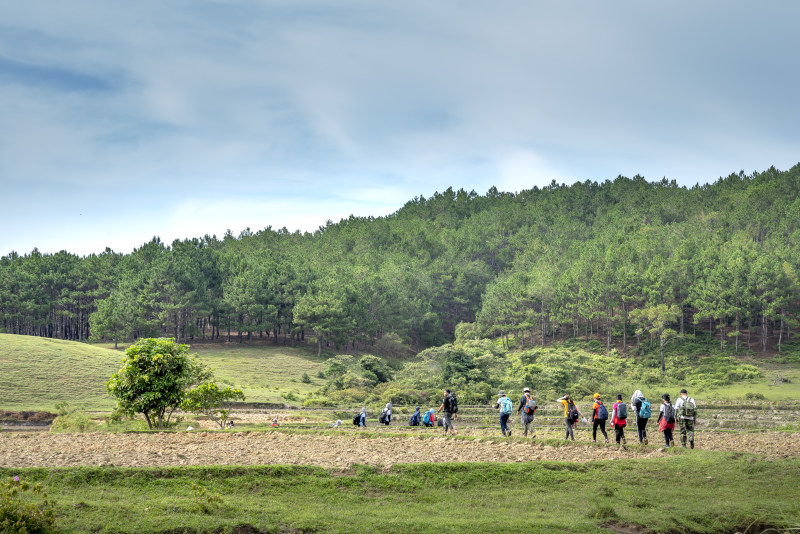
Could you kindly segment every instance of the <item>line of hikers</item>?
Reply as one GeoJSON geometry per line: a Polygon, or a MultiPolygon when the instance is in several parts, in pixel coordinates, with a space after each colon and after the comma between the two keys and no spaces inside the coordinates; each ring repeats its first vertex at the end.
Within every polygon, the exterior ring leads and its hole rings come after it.
{"type": "MultiPolygon", "coordinates": [[[[610,419],[615,432],[616,443],[621,446],[626,445],[625,429],[628,423],[629,411],[635,416],[637,435],[640,443],[648,445],[647,425],[652,415],[651,402],[637,389],[630,399],[630,411],[621,394],[617,394],[610,413],[599,393],[593,394],[592,415],[592,441],[596,442],[598,428],[608,444],[609,439],[606,429],[606,422],[610,419]]],[[[658,430],[663,433],[666,448],[674,446],[673,431],[677,423],[680,429],[681,446],[694,448],[694,428],[697,417],[696,401],[688,395],[687,389],[682,389],[678,401],[673,405],[668,393],[663,394],[658,417],[658,430]]],[[[434,427],[437,423],[436,414],[443,413],[437,424],[443,427],[446,436],[449,430],[454,435],[453,420],[457,418],[458,406],[457,396],[448,389],[444,389],[441,407],[421,413],[421,407],[417,406],[409,421],[410,426],[434,427]]],[[[537,406],[529,388],[525,387],[516,410],[520,416],[524,437],[536,438],[532,427],[537,406]]],[[[569,393],[556,400],[564,406],[564,416],[566,431],[565,439],[574,441],[574,429],[581,418],[585,425],[589,422],[569,395],[569,393]]],[[[508,422],[514,411],[514,403],[500,390],[496,406],[499,410],[502,436],[511,436],[512,432],[508,422]]],[[[379,417],[379,424],[389,425],[392,420],[392,404],[387,402],[379,417]]],[[[353,417],[353,425],[366,428],[366,407],[353,417]]]]}
{"type": "MultiPolygon", "coordinates": [[[[663,394],[657,421],[659,432],[663,432],[666,448],[674,446],[673,431],[677,423],[679,427],[682,447],[694,447],[694,428],[697,417],[697,408],[695,400],[688,395],[687,389],[682,389],[678,401],[673,406],[669,393],[663,394]]],[[[627,443],[624,431],[628,422],[629,409],[621,394],[617,394],[610,413],[599,393],[594,393],[591,418],[592,422],[592,441],[596,443],[598,428],[608,444],[609,439],[606,429],[606,422],[610,419],[615,432],[616,443],[622,447],[627,443]]],[[[636,390],[631,398],[630,411],[635,415],[637,435],[640,443],[648,444],[646,427],[652,415],[651,404],[640,390],[636,390]]],[[[580,419],[585,425],[589,422],[569,395],[569,393],[556,400],[564,405],[564,418],[566,430],[565,440],[574,440],[574,429],[580,419]]],[[[524,388],[517,411],[522,413],[522,424],[527,438],[537,408],[528,388],[524,388]]],[[[503,391],[499,391],[497,404],[500,412],[500,425],[503,436],[511,436],[511,431],[507,423],[513,412],[513,404],[503,391]]],[[[531,432],[531,438],[536,435],[531,432]]]]}

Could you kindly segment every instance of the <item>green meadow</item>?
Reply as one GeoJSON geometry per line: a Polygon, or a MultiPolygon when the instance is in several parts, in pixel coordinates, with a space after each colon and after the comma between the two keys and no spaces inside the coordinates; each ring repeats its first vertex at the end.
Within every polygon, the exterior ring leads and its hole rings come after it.
{"type": "Polygon", "coordinates": [[[64,533],[207,532],[492,532],[573,533],[616,532],[731,533],[760,532],[767,527],[777,527],[773,532],[790,532],[800,526],[800,459],[768,461],[739,454],[694,451],[690,454],[670,454],[658,459],[596,462],[584,464],[557,462],[502,464],[412,464],[395,466],[388,470],[358,465],[346,471],[300,466],[151,468],[2,469],[0,476],[17,476],[45,487],[56,504],[57,530],[64,533]]]}

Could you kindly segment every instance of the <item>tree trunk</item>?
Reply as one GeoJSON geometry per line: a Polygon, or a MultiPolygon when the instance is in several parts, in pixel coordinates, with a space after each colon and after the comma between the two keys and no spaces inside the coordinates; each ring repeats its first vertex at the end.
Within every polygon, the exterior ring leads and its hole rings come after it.
{"type": "Polygon", "coordinates": [[[660,357],[661,367],[662,377],[666,376],[665,375],[665,368],[664,351],[664,347],[665,341],[663,335],[663,331],[660,336],[660,357]]]}
{"type": "Polygon", "coordinates": [[[628,316],[627,303],[623,303],[623,351],[625,351],[627,346],[627,318],[628,316]]]}

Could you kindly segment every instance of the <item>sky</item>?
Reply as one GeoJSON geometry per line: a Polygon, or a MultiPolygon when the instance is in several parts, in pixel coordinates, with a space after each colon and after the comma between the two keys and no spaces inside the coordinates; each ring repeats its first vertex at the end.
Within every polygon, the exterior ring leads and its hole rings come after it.
{"type": "Polygon", "coordinates": [[[552,182],[599,181],[640,174],[649,180],[673,179],[684,186],[710,182],[734,172],[789,168],[800,162],[800,52],[796,28],[800,10],[797,0],[674,2],[573,0],[484,2],[455,1],[295,0],[140,0],[126,3],[90,0],[5,2],[0,9],[0,254],[69,251],[83,256],[109,248],[126,254],[157,235],[164,241],[266,228],[310,231],[347,216],[390,215],[409,200],[451,187],[484,194],[491,187],[514,192],[552,182]]]}

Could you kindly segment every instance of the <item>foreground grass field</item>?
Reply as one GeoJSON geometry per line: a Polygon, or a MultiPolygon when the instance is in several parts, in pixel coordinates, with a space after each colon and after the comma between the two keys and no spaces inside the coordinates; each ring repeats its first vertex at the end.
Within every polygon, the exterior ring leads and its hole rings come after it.
{"type": "Polygon", "coordinates": [[[57,504],[57,526],[60,532],[538,532],[653,532],[712,533],[761,532],[753,527],[774,526],[784,530],[800,526],[800,459],[766,461],[749,455],[696,451],[692,454],[670,455],[656,459],[585,463],[545,462],[502,464],[429,464],[397,465],[388,470],[360,465],[344,471],[304,466],[149,468],[1,469],[0,476],[14,476],[43,485],[57,504]]]}

